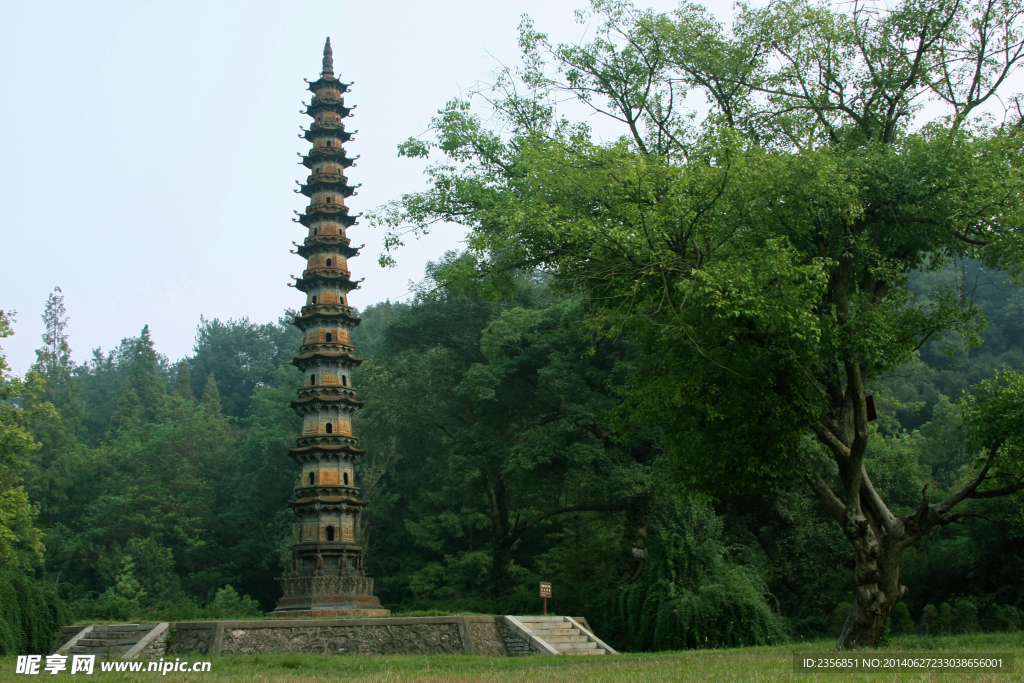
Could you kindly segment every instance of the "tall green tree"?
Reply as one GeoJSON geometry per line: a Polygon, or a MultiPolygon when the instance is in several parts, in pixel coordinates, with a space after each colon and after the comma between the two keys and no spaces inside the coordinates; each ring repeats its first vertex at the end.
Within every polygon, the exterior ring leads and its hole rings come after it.
{"type": "Polygon", "coordinates": [[[42,335],[44,346],[36,350],[36,361],[32,367],[45,379],[48,397],[52,403],[56,403],[57,395],[71,377],[74,368],[67,330],[68,321],[62,291],[59,287],[55,287],[48,297],[42,316],[44,331],[42,335]]]}
{"type": "Polygon", "coordinates": [[[197,329],[193,355],[188,361],[191,372],[193,395],[201,397],[208,376],[215,372],[225,414],[238,418],[245,417],[251,396],[257,387],[273,384],[278,378],[278,368],[296,354],[301,341],[301,332],[282,318],[277,323],[255,324],[246,318],[224,322],[217,319],[209,320],[202,318],[197,329]]]}
{"type": "Polygon", "coordinates": [[[178,363],[173,389],[173,393],[190,402],[194,402],[194,395],[191,386],[191,376],[188,362],[184,360],[178,363]]]}
{"type": "MultiPolygon", "coordinates": [[[[48,403],[35,406],[27,410],[18,404],[25,400],[30,400],[43,391],[43,382],[37,373],[31,371],[24,380],[9,375],[10,370],[3,351],[0,347],[0,568],[29,569],[41,564],[43,557],[42,533],[34,526],[40,510],[29,502],[22,480],[28,458],[38,447],[28,427],[32,420],[42,414],[53,414],[52,406],[48,403]]],[[[13,335],[13,314],[0,310],[0,340],[13,335]]]]}
{"type": "Polygon", "coordinates": [[[531,551],[541,548],[552,520],[583,511],[622,512],[647,484],[649,450],[613,444],[604,415],[611,402],[606,386],[621,370],[626,351],[609,340],[589,340],[581,334],[582,312],[577,300],[553,303],[543,288],[523,277],[510,305],[495,304],[475,294],[455,291],[422,292],[415,305],[396,315],[384,331],[373,358],[359,376],[361,396],[368,402],[357,423],[373,456],[393,458],[385,467],[362,466],[385,481],[371,495],[383,504],[372,513],[371,534],[402,526],[403,532],[386,539],[370,539],[370,548],[389,545],[393,562],[399,545],[410,542],[428,550],[434,561],[411,582],[424,598],[466,580],[468,591],[493,596],[508,594],[531,551]],[[389,494],[402,496],[389,511],[389,494]]]}
{"type": "Polygon", "coordinates": [[[902,553],[936,527],[965,521],[963,502],[1012,494],[1024,488],[1014,446],[1012,376],[979,389],[1005,398],[984,404],[995,414],[974,413],[978,468],[937,501],[922,494],[913,513],[901,514],[881,494],[865,457],[876,430],[869,424],[871,388],[881,377],[908,363],[927,340],[977,344],[983,316],[952,286],[918,299],[907,283],[912,270],[935,270],[952,259],[968,257],[1018,275],[1024,265],[1024,162],[1021,101],[1004,91],[1024,56],[1024,7],[1004,0],[909,0],[882,7],[857,3],[839,9],[806,0],[786,0],[762,9],[740,4],[730,31],[699,6],[686,3],[670,14],[639,10],[624,2],[598,0],[591,14],[602,26],[589,44],[552,46],[528,19],[522,25],[523,68],[503,74],[486,98],[491,112],[485,121],[466,101],[452,101],[433,122],[433,139],[408,141],[399,150],[407,156],[442,155],[429,171],[430,188],[384,207],[374,220],[388,228],[387,246],[399,247],[406,232],[423,232],[440,219],[470,226],[469,246],[481,272],[502,273],[525,267],[549,269],[563,289],[586,292],[598,306],[597,324],[632,335],[645,349],[643,365],[623,393],[622,424],[659,430],[684,482],[710,490],[771,491],[800,481],[810,487],[850,544],[856,600],[837,645],[873,645],[906,589],[899,580],[902,553]],[[588,126],[563,118],[556,103],[566,95],[623,124],[624,136],[607,143],[595,142],[588,126]],[[710,110],[702,117],[686,107],[688,94],[705,96],[710,110]],[[1001,100],[1009,106],[1001,120],[985,116],[983,108],[1001,100]]]}

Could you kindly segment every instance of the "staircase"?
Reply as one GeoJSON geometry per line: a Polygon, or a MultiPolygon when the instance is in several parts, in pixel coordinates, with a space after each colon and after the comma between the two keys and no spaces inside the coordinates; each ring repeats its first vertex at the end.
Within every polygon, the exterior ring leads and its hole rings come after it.
{"type": "Polygon", "coordinates": [[[101,658],[134,658],[153,638],[147,639],[154,631],[166,629],[166,624],[149,623],[151,624],[132,624],[96,625],[88,629],[57,650],[62,654],[91,654],[101,658]],[[141,642],[146,638],[147,643],[141,642]]]}
{"type": "Polygon", "coordinates": [[[570,617],[556,616],[519,616],[515,618],[537,638],[564,655],[594,655],[617,654],[617,652],[598,638],[578,621],[570,617]]]}

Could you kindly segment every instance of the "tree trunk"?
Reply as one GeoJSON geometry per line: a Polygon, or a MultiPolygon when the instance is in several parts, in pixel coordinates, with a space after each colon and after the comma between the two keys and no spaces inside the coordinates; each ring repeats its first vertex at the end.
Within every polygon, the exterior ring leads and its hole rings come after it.
{"type": "Polygon", "coordinates": [[[895,605],[901,600],[907,589],[899,584],[902,553],[906,546],[906,540],[900,536],[887,535],[868,515],[858,520],[848,520],[847,531],[855,552],[855,602],[836,644],[836,649],[859,647],[873,647],[877,644],[895,605]]]}
{"type": "Polygon", "coordinates": [[[503,595],[511,590],[512,586],[512,581],[509,571],[513,558],[512,548],[505,538],[502,541],[495,544],[492,558],[491,575],[491,587],[492,595],[497,596],[503,595]]]}

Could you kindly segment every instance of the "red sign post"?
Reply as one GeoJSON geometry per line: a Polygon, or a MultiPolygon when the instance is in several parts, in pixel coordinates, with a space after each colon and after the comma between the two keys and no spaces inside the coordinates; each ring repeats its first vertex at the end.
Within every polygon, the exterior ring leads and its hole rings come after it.
{"type": "Polygon", "coordinates": [[[547,602],[548,598],[552,597],[552,592],[551,583],[547,582],[540,582],[540,597],[542,597],[544,601],[544,615],[547,615],[547,602]]]}

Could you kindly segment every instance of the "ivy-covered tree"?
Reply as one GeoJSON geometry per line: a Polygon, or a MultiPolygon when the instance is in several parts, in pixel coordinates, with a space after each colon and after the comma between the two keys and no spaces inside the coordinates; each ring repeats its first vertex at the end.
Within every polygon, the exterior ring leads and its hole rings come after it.
{"type": "Polygon", "coordinates": [[[873,645],[906,589],[899,580],[902,553],[936,527],[963,521],[972,513],[963,502],[1011,494],[1024,488],[1017,441],[1015,374],[978,388],[986,410],[972,412],[977,470],[962,473],[957,487],[936,501],[921,493],[915,510],[903,515],[881,495],[865,456],[874,437],[872,387],[880,378],[912,361],[925,343],[977,344],[984,317],[954,285],[918,298],[908,284],[909,273],[968,257],[1019,276],[1024,265],[1024,123],[1021,100],[1005,90],[1024,57],[1024,7],[1008,0],[909,0],[885,6],[856,2],[838,9],[808,0],[788,0],[760,8],[740,4],[730,31],[699,6],[684,2],[673,14],[640,10],[619,0],[597,0],[589,16],[601,25],[589,44],[553,46],[527,19],[522,25],[523,68],[505,72],[485,96],[490,112],[480,117],[468,101],[454,100],[433,120],[433,138],[409,140],[399,151],[410,157],[442,156],[428,171],[429,189],[402,198],[376,213],[391,248],[440,220],[466,224],[475,266],[450,271],[452,279],[527,269],[548,269],[561,289],[585,292],[596,305],[594,324],[635,337],[645,351],[643,365],[622,393],[621,425],[659,431],[684,483],[711,490],[765,492],[799,483],[809,486],[850,543],[856,600],[837,645],[873,645]],[[623,136],[603,143],[558,111],[558,100],[567,96],[622,124],[623,136]],[[686,106],[701,95],[708,105],[702,112],[686,106]],[[995,118],[984,109],[1004,104],[995,118]]]}

